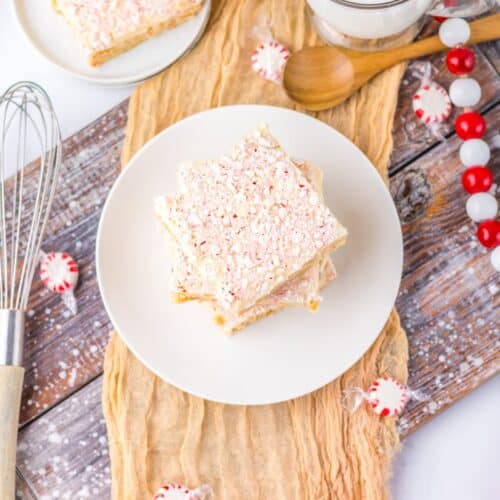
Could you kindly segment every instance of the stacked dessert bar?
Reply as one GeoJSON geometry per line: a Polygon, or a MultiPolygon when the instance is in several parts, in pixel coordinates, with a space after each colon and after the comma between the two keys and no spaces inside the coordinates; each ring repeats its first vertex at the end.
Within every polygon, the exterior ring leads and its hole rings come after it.
{"type": "Polygon", "coordinates": [[[233,333],[256,320],[291,305],[297,305],[316,310],[320,300],[320,290],[336,276],[329,254],[345,242],[348,233],[323,202],[321,171],[306,162],[298,163],[292,160],[270,133],[266,126],[261,126],[234,147],[232,153],[219,159],[181,165],[179,190],[175,195],[158,198],[155,203],[156,213],[166,231],[171,248],[173,277],[172,296],[176,302],[196,300],[209,302],[214,309],[215,321],[228,333],[233,333]]]}

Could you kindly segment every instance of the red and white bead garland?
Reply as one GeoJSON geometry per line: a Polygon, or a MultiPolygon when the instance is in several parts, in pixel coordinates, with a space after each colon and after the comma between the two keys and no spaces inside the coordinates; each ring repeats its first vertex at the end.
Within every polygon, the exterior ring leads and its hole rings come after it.
{"type": "Polygon", "coordinates": [[[484,247],[492,250],[490,257],[492,265],[496,270],[500,272],[500,222],[497,217],[498,209],[498,201],[490,191],[494,183],[492,173],[486,166],[490,158],[490,148],[482,138],[486,131],[486,124],[484,118],[478,113],[470,110],[481,100],[481,88],[476,80],[467,76],[475,68],[475,56],[473,51],[464,45],[470,38],[470,27],[465,20],[457,18],[443,20],[439,30],[439,36],[442,43],[451,49],[447,53],[446,61],[448,70],[459,77],[451,83],[449,90],[450,101],[456,106],[465,109],[455,120],[455,130],[458,136],[464,141],[460,148],[460,160],[466,168],[462,177],[462,184],[465,190],[471,195],[466,203],[466,212],[472,220],[479,223],[477,230],[477,238],[484,247]]]}

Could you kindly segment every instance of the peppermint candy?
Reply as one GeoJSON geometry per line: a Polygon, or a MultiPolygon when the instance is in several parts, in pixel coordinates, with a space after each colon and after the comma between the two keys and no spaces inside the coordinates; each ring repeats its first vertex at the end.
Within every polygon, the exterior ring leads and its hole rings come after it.
{"type": "Polygon", "coordinates": [[[370,387],[368,391],[368,402],[375,413],[381,416],[396,416],[401,414],[409,399],[409,395],[404,386],[398,381],[389,377],[382,377],[375,380],[370,387]]]}
{"type": "Polygon", "coordinates": [[[271,40],[261,43],[254,51],[251,56],[252,68],[256,72],[263,78],[278,84],[282,82],[283,70],[286,62],[290,56],[290,51],[283,45],[275,40],[271,40]]]}
{"type": "Polygon", "coordinates": [[[440,85],[435,82],[430,82],[422,85],[414,95],[412,101],[413,109],[417,117],[426,124],[443,122],[450,116],[452,108],[450,99],[445,89],[440,85]]]}
{"type": "Polygon", "coordinates": [[[342,406],[351,413],[358,409],[363,401],[367,401],[369,407],[373,412],[381,417],[390,417],[399,416],[403,411],[410,398],[419,401],[425,401],[429,399],[419,391],[412,390],[404,386],[397,380],[388,376],[384,376],[376,379],[370,386],[366,392],[361,388],[357,387],[346,389],[342,395],[342,406]]]}
{"type": "Polygon", "coordinates": [[[159,489],[153,498],[153,500],[208,500],[212,495],[212,491],[210,487],[205,484],[194,490],[192,490],[178,483],[167,483],[159,489]]]}
{"type": "Polygon", "coordinates": [[[41,252],[40,277],[44,285],[53,292],[61,295],[64,303],[73,314],[77,313],[76,301],[73,293],[77,283],[79,275],[79,270],[76,261],[68,254],[64,252],[51,252],[47,254],[41,252]]]}

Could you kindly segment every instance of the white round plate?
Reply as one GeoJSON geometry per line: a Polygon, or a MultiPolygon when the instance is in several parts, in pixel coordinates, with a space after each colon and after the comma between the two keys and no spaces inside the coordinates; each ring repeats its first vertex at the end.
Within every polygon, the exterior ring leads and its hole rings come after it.
{"type": "Polygon", "coordinates": [[[49,0],[13,0],[14,9],[21,28],[33,46],[50,61],[68,72],[79,78],[100,84],[113,86],[126,85],[139,82],[161,71],[174,62],[195,44],[204,31],[210,14],[210,0],[206,0],[204,5],[196,16],[175,28],[166,31],[96,68],[89,67],[85,56],[72,31],[66,24],[63,18],[54,11],[49,0]]]}
{"type": "Polygon", "coordinates": [[[304,114],[281,108],[253,105],[217,108],[191,116],[166,129],[142,148],[132,159],[111,190],[101,217],[97,239],[97,272],[100,289],[106,309],[115,327],[134,354],[148,367],[166,381],[196,396],[215,401],[233,404],[263,404],[283,401],[311,392],[339,376],[361,357],[377,337],[389,315],[398,291],[402,268],[402,239],[399,220],[390,194],[370,161],[346,138],[329,126],[304,114]],[[308,160],[323,169],[326,202],[350,232],[346,245],[333,255],[339,277],[323,291],[324,300],[315,314],[301,308],[290,308],[254,323],[233,336],[226,336],[213,324],[210,306],[199,303],[175,304],[169,301],[169,259],[165,241],[153,212],[153,200],[158,195],[176,192],[177,186],[177,165],[182,162],[214,158],[228,153],[233,145],[261,123],[267,123],[271,131],[293,158],[308,160]]]}

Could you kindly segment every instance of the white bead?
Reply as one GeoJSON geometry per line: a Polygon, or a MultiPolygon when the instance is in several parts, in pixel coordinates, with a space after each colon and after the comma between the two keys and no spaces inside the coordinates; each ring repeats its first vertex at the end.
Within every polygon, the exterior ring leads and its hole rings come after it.
{"type": "Polygon", "coordinates": [[[481,139],[468,139],[461,145],[459,153],[462,164],[468,167],[480,165],[485,166],[490,159],[490,149],[486,142],[481,139]]]}
{"type": "Polygon", "coordinates": [[[479,101],[481,97],[481,87],[475,79],[471,78],[461,78],[453,81],[449,89],[449,95],[453,104],[458,107],[471,107],[476,105],[479,101]]]}
{"type": "Polygon", "coordinates": [[[498,203],[495,197],[488,193],[477,193],[470,196],[466,203],[466,210],[468,215],[473,221],[478,222],[485,220],[494,218],[496,216],[498,209],[498,203]]]}
{"type": "Polygon", "coordinates": [[[500,246],[497,246],[490,254],[490,260],[492,265],[495,270],[500,272],[500,246]]]}
{"type": "Polygon", "coordinates": [[[449,18],[440,25],[439,32],[439,38],[444,45],[450,47],[454,47],[461,44],[465,44],[469,39],[470,35],[470,28],[468,24],[465,20],[458,18],[449,18]]]}

